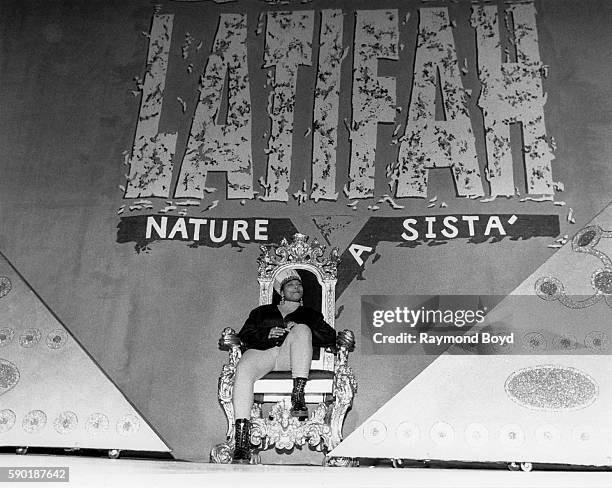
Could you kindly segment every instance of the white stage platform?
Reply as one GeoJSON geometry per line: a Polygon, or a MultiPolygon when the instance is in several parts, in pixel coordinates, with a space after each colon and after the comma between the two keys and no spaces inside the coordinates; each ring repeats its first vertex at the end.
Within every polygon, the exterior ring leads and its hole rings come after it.
{"type": "MultiPolygon", "coordinates": [[[[58,483],[50,486],[89,487],[160,487],[203,488],[230,487],[272,487],[289,486],[293,488],[354,488],[417,487],[421,488],[460,487],[470,488],[541,487],[559,488],[570,487],[596,487],[609,488],[612,484],[612,472],[590,471],[549,471],[513,472],[503,469],[454,469],[371,467],[347,468],[327,468],[314,466],[260,465],[240,466],[174,461],[116,459],[64,456],[0,454],[0,467],[37,467],[70,467],[70,482],[58,483]]],[[[32,483],[0,483],[0,486],[32,486],[32,483]]]]}

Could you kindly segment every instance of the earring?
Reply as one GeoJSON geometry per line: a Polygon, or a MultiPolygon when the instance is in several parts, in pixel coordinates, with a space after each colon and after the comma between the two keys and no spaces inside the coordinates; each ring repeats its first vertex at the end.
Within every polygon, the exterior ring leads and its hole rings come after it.
{"type": "Polygon", "coordinates": [[[281,294],[280,304],[283,305],[285,304],[285,298],[284,293],[282,296],[281,294]]]}
{"type": "Polygon", "coordinates": [[[301,297],[299,302],[300,304],[300,306],[303,306],[303,300],[301,297]]]}

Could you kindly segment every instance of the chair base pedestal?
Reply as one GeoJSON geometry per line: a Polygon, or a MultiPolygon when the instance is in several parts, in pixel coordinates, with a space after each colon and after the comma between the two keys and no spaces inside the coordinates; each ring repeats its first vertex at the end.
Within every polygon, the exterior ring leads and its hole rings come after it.
{"type": "MultiPolygon", "coordinates": [[[[250,436],[251,446],[255,451],[261,451],[273,448],[289,451],[296,447],[300,447],[307,444],[324,452],[328,452],[335,447],[333,440],[332,429],[326,420],[329,418],[332,406],[328,404],[322,403],[311,409],[309,417],[305,420],[299,420],[291,415],[291,401],[287,398],[275,404],[267,417],[261,417],[261,409],[253,408],[253,413],[259,413],[260,417],[252,416],[251,421],[251,431],[250,436]]],[[[232,462],[233,446],[230,441],[216,445],[211,452],[211,462],[228,464],[232,462]]],[[[250,464],[258,464],[260,460],[259,452],[252,453],[250,464]]]]}
{"type": "Polygon", "coordinates": [[[307,443],[313,447],[320,446],[329,450],[332,439],[331,427],[326,423],[329,407],[323,403],[317,405],[306,420],[300,420],[291,414],[291,403],[288,398],[275,404],[272,408],[267,418],[252,418],[251,443],[256,446],[261,446],[260,449],[265,450],[273,447],[280,450],[290,450],[297,446],[302,446],[307,443]]]}

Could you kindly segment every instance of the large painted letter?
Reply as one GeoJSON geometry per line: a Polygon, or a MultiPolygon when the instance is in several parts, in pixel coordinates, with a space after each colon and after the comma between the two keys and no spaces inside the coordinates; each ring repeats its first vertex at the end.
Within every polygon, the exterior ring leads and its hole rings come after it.
{"type": "Polygon", "coordinates": [[[264,59],[264,68],[276,67],[268,105],[268,111],[272,121],[271,132],[266,150],[268,157],[266,181],[262,185],[265,191],[262,200],[277,201],[288,201],[288,191],[290,179],[295,98],[299,65],[311,65],[314,18],[313,11],[297,11],[293,12],[268,12],[267,18],[266,41],[264,59]]]}
{"type": "Polygon", "coordinates": [[[159,125],[161,116],[168,59],[171,42],[173,22],[173,15],[157,15],[153,16],[147,58],[147,65],[142,90],[142,95],[138,121],[130,162],[130,169],[124,198],[153,197],[169,197],[173,166],[172,160],[176,147],[177,133],[158,133],[159,125]]]}
{"type": "Polygon", "coordinates": [[[467,95],[463,87],[451,25],[447,8],[421,8],[415,63],[412,94],[405,133],[400,139],[399,159],[391,178],[396,181],[396,197],[427,197],[428,169],[450,167],[458,196],[484,195],[475,146],[475,140],[467,106],[467,95]],[[438,77],[440,82],[444,120],[436,120],[436,96],[438,77]]]}
{"type": "Polygon", "coordinates": [[[527,192],[533,194],[554,194],[552,178],[551,163],[554,158],[551,144],[546,133],[543,108],[546,98],[543,94],[538,38],[536,27],[536,11],[533,4],[517,4],[509,7],[507,14],[512,14],[517,63],[502,63],[501,56],[498,11],[496,6],[473,6],[471,22],[477,33],[478,59],[478,71],[482,88],[478,104],[483,109],[486,138],[488,164],[487,173],[492,195],[515,195],[515,189],[510,141],[509,123],[521,122],[524,142],[523,151],[524,155],[527,192]]]}
{"type": "Polygon", "coordinates": [[[321,15],[321,26],[320,31],[318,68],[315,91],[313,121],[313,148],[312,181],[310,198],[316,202],[320,199],[329,200],[337,200],[338,194],[336,190],[336,157],[338,137],[339,101],[341,70],[341,65],[344,55],[342,44],[343,28],[343,15],[341,10],[322,10],[321,15]]]}
{"type": "Polygon", "coordinates": [[[351,147],[349,177],[347,195],[349,199],[374,197],[375,158],[377,137],[377,123],[382,122],[394,122],[396,111],[396,79],[388,77],[377,77],[378,59],[382,58],[394,60],[399,60],[399,47],[398,43],[399,31],[397,10],[358,10],[356,14],[353,61],[353,78],[352,101],[353,119],[350,130],[351,147]]]}
{"type": "Polygon", "coordinates": [[[212,50],[201,78],[199,102],[193,120],[186,152],[183,161],[175,192],[175,197],[203,198],[205,191],[215,191],[205,186],[207,173],[211,171],[227,172],[227,199],[253,199],[253,174],[251,148],[251,104],[247,60],[247,20],[244,14],[222,14],[212,50]],[[218,118],[226,74],[228,79],[228,110],[226,123],[218,123],[218,118]]]}

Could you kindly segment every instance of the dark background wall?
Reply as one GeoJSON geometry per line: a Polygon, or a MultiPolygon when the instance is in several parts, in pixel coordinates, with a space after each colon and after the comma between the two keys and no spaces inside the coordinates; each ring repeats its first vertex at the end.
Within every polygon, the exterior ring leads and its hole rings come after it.
{"type": "MultiPolygon", "coordinates": [[[[124,151],[131,150],[138,114],[139,98],[134,96],[134,76],[143,76],[148,42],[141,32],[148,32],[154,7],[150,1],[65,1],[5,0],[0,3],[0,250],[5,254],[181,458],[205,460],[212,445],[223,438],[226,420],[216,401],[216,381],[225,356],[215,345],[222,327],[240,327],[247,312],[257,304],[256,261],[258,246],[192,249],[182,242],[156,242],[147,253],[136,253],[132,243],[116,243],[117,209],[126,202],[118,185],[125,185],[124,151]]],[[[541,59],[551,68],[543,86],[548,96],[545,112],[548,133],[557,140],[552,179],[565,183],[565,191],[556,195],[567,207],[502,198],[487,204],[455,197],[446,172],[432,172],[429,196],[439,195],[449,203],[449,209],[428,209],[426,200],[405,199],[401,213],[386,207],[373,214],[364,202],[353,212],[342,195],[337,202],[278,203],[222,201],[207,217],[289,217],[300,231],[322,238],[312,216],[345,216],[349,226],[334,235],[332,244],[345,249],[368,216],[401,216],[458,213],[526,213],[559,215],[561,236],[577,231],[612,200],[610,77],[612,5],[605,1],[537,1],[541,59]],[[576,223],[571,226],[566,219],[568,206],[574,208],[576,223]]],[[[343,308],[336,327],[360,330],[360,296],[370,294],[507,294],[553,253],[551,237],[473,244],[462,238],[437,246],[400,247],[397,243],[380,243],[375,249],[381,258],[365,267],[362,279],[350,282],[336,304],[343,308]]],[[[329,9],[329,2],[294,3],[278,7],[257,0],[229,3],[163,1],[162,12],[176,14],[165,105],[159,130],[178,131],[176,163],[182,158],[197,97],[196,78],[185,76],[179,47],[187,30],[205,43],[195,60],[194,72],[199,74],[209,53],[219,13],[248,11],[251,37],[260,12],[275,9],[329,9]],[[177,96],[186,99],[189,109],[183,114],[177,96]]],[[[351,360],[361,388],[344,430],[350,432],[436,358],[429,356],[367,356],[359,345],[351,360]]],[[[461,55],[473,62],[476,40],[469,26],[469,3],[427,2],[427,6],[446,5],[458,22],[457,41],[461,55]]],[[[418,2],[338,2],[333,5],[349,12],[361,8],[398,8],[413,15],[402,33],[408,46],[415,44],[418,2]]],[[[261,41],[254,38],[249,48],[254,110],[265,114],[261,41]]],[[[405,62],[384,64],[385,74],[398,77],[398,105],[408,106],[411,52],[405,62]]],[[[295,191],[307,176],[308,144],[297,137],[294,144],[295,191]]],[[[342,117],[350,116],[350,61],[343,65],[342,117]]],[[[256,178],[265,173],[264,141],[254,136],[256,178]]],[[[303,111],[313,102],[298,98],[296,134],[303,134],[309,123],[303,111]]],[[[347,178],[347,134],[340,135],[339,180],[347,178]]],[[[381,159],[395,149],[387,143],[394,125],[380,128],[381,159]]],[[[299,87],[302,97],[312,97],[312,82],[299,87]]],[[[269,122],[259,117],[253,128],[259,135],[269,122]]],[[[384,193],[384,171],[377,171],[377,190],[384,193]]],[[[483,135],[477,131],[478,154],[483,154],[483,135]]],[[[473,69],[464,83],[476,85],[476,75],[473,69]]],[[[265,458],[274,462],[289,461],[272,453],[265,458]]],[[[301,458],[316,463],[319,458],[306,452],[301,458]]],[[[221,186],[223,179],[217,175],[210,180],[221,186]]],[[[312,66],[299,72],[312,75],[312,66]]],[[[475,127],[483,122],[473,114],[475,127]]],[[[353,37],[345,32],[346,45],[353,37]]]]}

